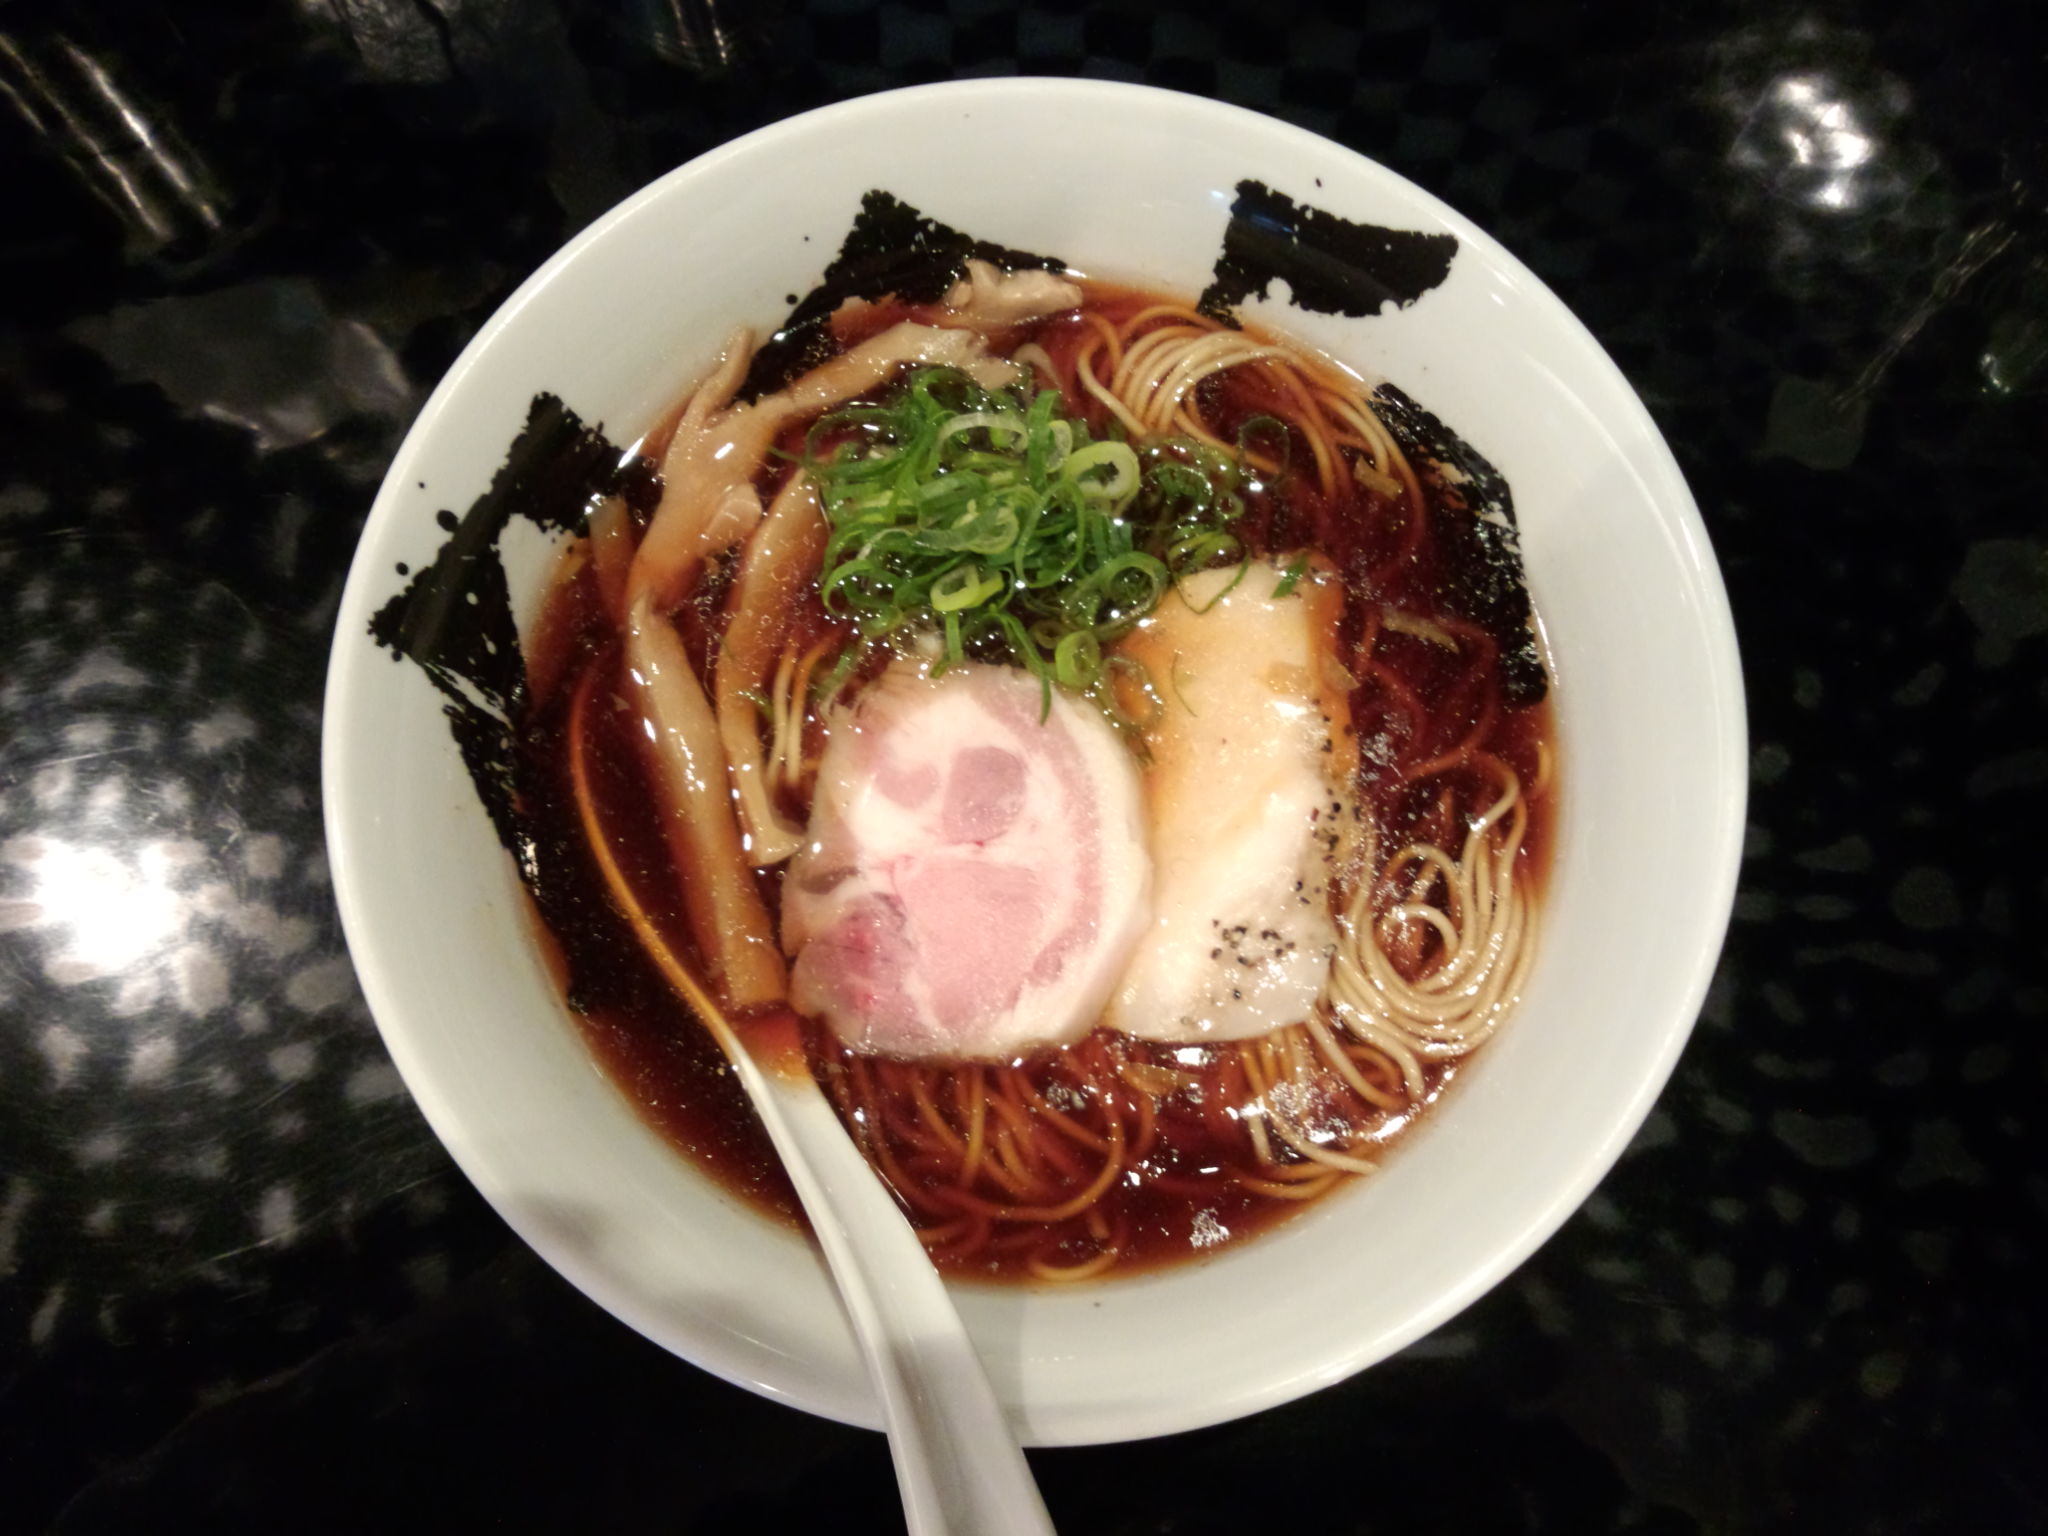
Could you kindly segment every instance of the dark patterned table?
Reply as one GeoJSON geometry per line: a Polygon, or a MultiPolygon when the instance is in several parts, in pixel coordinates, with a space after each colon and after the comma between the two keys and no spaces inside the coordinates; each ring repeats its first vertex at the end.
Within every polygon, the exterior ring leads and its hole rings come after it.
{"type": "Polygon", "coordinates": [[[2042,1320],[2048,889],[2038,808],[2048,776],[2048,82],[2022,6],[1995,4],[1469,6],[1007,7],[990,0],[740,6],[681,0],[305,0],[0,4],[0,1330],[0,1526],[73,1532],[195,1527],[858,1530],[899,1522],[882,1441],[771,1406],[664,1355],[585,1303],[504,1229],[431,1138],[380,1047],[341,944],[322,854],[316,749],[324,657],[347,560],[383,467],[426,392],[493,307],[576,228],[659,172],[758,124],[859,92],[957,75],[1066,72],[1154,82],[1247,104],[1334,136],[1440,194],[1515,249],[1586,321],[1648,401],[1692,483],[1723,562],[1745,651],[1754,747],[1750,837],[1734,929],[1699,1031],[1639,1140],[1580,1215],[1484,1302],[1389,1363],[1294,1407],[1176,1440],[1033,1457],[1063,1531],[1172,1534],[1274,1528],[1385,1532],[1994,1531],[2048,1528],[2042,1320]]]}

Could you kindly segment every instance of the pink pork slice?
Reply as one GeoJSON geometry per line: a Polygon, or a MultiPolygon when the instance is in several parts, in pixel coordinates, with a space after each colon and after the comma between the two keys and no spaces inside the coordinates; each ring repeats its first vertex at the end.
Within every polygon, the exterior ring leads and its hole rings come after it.
{"type": "Polygon", "coordinates": [[[1057,691],[1043,721],[1041,685],[1020,669],[968,663],[931,678],[920,663],[893,663],[835,724],[822,758],[809,830],[784,880],[781,931],[792,955],[792,1000],[856,1051],[899,1058],[1004,1060],[1080,1039],[1095,1025],[1149,917],[1150,871],[1138,769],[1115,733],[1092,706],[1057,691]]]}

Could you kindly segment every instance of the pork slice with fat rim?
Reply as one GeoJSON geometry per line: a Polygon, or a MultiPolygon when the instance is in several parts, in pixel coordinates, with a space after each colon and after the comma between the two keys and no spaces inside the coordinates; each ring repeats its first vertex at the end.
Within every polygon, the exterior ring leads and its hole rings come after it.
{"type": "Polygon", "coordinates": [[[1116,734],[1092,706],[1057,691],[1045,712],[1041,684],[1022,670],[968,662],[933,677],[921,663],[893,663],[834,725],[822,758],[809,828],[785,879],[781,911],[784,945],[795,958],[791,997],[855,1050],[898,1058],[1001,1060],[1074,1041],[1094,1027],[1147,919],[1150,877],[1137,768],[1116,734]]]}

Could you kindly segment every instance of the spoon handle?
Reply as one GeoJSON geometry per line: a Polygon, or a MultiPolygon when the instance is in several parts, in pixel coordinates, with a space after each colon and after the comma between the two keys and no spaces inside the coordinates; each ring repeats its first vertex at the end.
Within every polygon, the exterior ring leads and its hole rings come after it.
{"type": "Polygon", "coordinates": [[[956,1310],[922,1244],[810,1075],[764,1070],[742,1051],[734,1064],[796,1189],[836,1281],[871,1378],[878,1392],[911,1536],[1051,1536],[1054,1530],[1023,1453],[997,1401],[956,1310]]]}
{"type": "MultiPolygon", "coordinates": [[[[709,989],[671,947],[620,868],[593,807],[582,749],[588,738],[580,723],[597,671],[590,671],[573,697],[571,772],[588,845],[620,910],[678,998],[710,1031],[752,1101],[819,1240],[882,1408],[911,1536],[1053,1536],[1053,1530],[1025,1458],[997,1402],[955,1308],[922,1244],[841,1123],[804,1063],[794,1013],[757,1018],[750,1028],[766,1052],[759,1058],[709,989]]],[[[684,656],[675,669],[681,703],[709,711],[684,656]]],[[[650,622],[646,634],[660,637],[666,626],[650,622]]],[[[697,774],[685,750],[684,769],[697,774]]]]}

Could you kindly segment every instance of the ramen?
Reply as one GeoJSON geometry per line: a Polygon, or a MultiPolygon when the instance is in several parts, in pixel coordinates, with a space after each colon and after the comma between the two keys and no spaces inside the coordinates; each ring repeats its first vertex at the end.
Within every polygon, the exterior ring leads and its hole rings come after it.
{"type": "Polygon", "coordinates": [[[1280,338],[1223,324],[1172,297],[1041,271],[1004,272],[979,261],[932,303],[849,300],[831,316],[829,357],[781,388],[747,391],[753,341],[742,335],[641,448],[662,470],[659,498],[605,500],[564,554],[528,647],[525,812],[542,837],[573,850],[544,909],[580,1025],[613,1078],[672,1139],[735,1188],[786,1212],[794,1205],[718,1052],[665,980],[653,952],[688,968],[742,1027],[797,1029],[807,1063],[943,1268],[954,1274],[1061,1282],[1130,1271],[1244,1238],[1376,1168],[1512,1008],[1530,963],[1555,799],[1549,691],[1498,478],[1407,399],[1280,338]]]}

